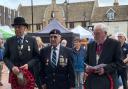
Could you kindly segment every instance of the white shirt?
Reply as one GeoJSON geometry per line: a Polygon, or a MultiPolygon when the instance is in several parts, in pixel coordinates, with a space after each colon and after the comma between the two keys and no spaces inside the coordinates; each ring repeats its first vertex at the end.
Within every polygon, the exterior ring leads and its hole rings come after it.
{"type": "MultiPolygon", "coordinates": [[[[55,52],[56,50],[56,65],[57,65],[59,57],[60,43],[56,48],[55,52]]],[[[51,60],[52,62],[52,58],[53,50],[54,50],[52,46],[51,53],[51,60]]]]}

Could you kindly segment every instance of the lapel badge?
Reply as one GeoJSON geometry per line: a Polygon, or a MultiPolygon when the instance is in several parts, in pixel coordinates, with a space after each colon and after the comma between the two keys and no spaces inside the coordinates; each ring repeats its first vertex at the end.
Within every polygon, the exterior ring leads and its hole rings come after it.
{"type": "Polygon", "coordinates": [[[28,51],[30,51],[31,50],[29,45],[28,47],[28,51]]]}

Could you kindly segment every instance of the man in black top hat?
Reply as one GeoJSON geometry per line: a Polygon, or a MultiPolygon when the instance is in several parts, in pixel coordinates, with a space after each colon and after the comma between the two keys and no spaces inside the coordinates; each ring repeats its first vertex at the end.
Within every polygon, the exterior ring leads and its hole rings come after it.
{"type": "Polygon", "coordinates": [[[39,55],[38,49],[36,41],[33,37],[30,37],[26,36],[26,31],[28,27],[28,24],[26,23],[24,18],[22,17],[17,17],[14,19],[14,23],[11,25],[14,27],[15,31],[15,36],[8,38],[5,44],[5,52],[4,61],[7,66],[13,74],[18,75],[20,72],[19,68],[28,69],[32,74],[33,72],[33,68],[32,68],[37,59],[39,55]]]}
{"type": "Polygon", "coordinates": [[[61,37],[61,33],[58,29],[54,29],[49,33],[50,41],[50,46],[48,46],[44,48],[40,51],[40,58],[42,65],[42,72],[41,70],[42,74],[41,73],[42,77],[42,85],[43,89],[70,89],[74,89],[75,85],[75,76],[73,67],[72,62],[71,50],[67,48],[60,45],[61,37]]]}

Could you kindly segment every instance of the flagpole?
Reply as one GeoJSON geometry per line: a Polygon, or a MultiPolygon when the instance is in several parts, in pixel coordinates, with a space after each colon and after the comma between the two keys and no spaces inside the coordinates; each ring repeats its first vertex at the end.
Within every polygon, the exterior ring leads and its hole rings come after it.
{"type": "Polygon", "coordinates": [[[31,0],[31,10],[32,22],[32,33],[34,31],[33,28],[33,0],[31,0]]]}

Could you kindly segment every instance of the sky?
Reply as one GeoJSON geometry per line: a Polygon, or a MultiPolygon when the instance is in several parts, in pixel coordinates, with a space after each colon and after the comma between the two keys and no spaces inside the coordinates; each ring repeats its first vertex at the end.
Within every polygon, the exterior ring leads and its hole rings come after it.
{"type": "MultiPolygon", "coordinates": [[[[0,5],[4,5],[12,9],[17,9],[19,4],[22,4],[23,6],[27,6],[31,5],[31,2],[32,0],[0,0],[0,5]]],[[[51,0],[33,0],[33,6],[34,5],[44,5],[52,3],[51,2],[51,0]]],[[[102,6],[108,6],[113,5],[114,0],[99,0],[99,5],[102,6]]],[[[128,5],[128,0],[118,0],[120,5],[128,5]]],[[[70,2],[68,3],[75,2],[89,1],[93,1],[91,0],[66,0],[70,2]]],[[[57,0],[55,1],[59,4],[60,3],[64,3],[65,0],[57,0]]]]}

